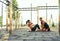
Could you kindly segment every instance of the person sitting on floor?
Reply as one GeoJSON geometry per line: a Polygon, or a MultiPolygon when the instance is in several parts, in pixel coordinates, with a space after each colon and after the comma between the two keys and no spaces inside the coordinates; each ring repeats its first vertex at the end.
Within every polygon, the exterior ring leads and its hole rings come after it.
{"type": "Polygon", "coordinates": [[[37,24],[33,26],[33,23],[29,20],[27,20],[26,23],[30,29],[30,31],[36,31],[36,29],[37,27],[40,31],[40,28],[38,24],[37,24]]]}
{"type": "Polygon", "coordinates": [[[50,31],[49,25],[43,20],[42,21],[42,17],[40,17],[41,25],[42,29],[40,30],[45,31],[50,31]]]}

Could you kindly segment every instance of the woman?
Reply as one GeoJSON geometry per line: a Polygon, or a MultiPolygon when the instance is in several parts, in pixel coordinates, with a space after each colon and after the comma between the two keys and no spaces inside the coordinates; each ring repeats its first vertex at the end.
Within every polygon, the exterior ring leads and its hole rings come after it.
{"type": "Polygon", "coordinates": [[[40,30],[45,31],[50,31],[49,25],[43,20],[42,21],[42,17],[40,18],[41,24],[42,29],[40,30]]]}
{"type": "Polygon", "coordinates": [[[36,31],[36,29],[37,27],[40,31],[40,28],[38,24],[37,23],[34,27],[33,24],[30,20],[27,20],[26,23],[30,29],[30,31],[36,31]]]}

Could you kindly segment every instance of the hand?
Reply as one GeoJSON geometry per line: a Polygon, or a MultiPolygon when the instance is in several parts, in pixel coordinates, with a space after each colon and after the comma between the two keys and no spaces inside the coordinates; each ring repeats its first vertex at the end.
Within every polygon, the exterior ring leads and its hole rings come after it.
{"type": "Polygon", "coordinates": [[[26,30],[29,32],[31,32],[31,30],[26,30]]]}

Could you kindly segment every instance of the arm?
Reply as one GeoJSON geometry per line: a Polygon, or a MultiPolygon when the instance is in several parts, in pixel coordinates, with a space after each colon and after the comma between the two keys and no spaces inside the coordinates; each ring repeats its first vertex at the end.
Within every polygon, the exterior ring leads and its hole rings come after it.
{"type": "Polygon", "coordinates": [[[29,27],[31,30],[33,25],[33,24],[31,23],[29,27]]]}
{"type": "Polygon", "coordinates": [[[31,30],[33,25],[32,23],[29,23],[28,26],[31,30]]]}
{"type": "Polygon", "coordinates": [[[29,26],[29,31],[31,31],[32,27],[33,24],[31,23],[29,23],[28,28],[29,26]]]}
{"type": "Polygon", "coordinates": [[[44,25],[44,21],[42,19],[41,24],[41,28],[43,31],[44,25]]]}

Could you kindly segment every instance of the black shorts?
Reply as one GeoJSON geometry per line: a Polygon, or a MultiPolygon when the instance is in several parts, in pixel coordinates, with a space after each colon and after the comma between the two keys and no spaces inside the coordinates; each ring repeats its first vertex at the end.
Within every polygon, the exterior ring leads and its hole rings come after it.
{"type": "Polygon", "coordinates": [[[32,31],[35,31],[36,29],[34,27],[30,30],[32,31]]]}
{"type": "Polygon", "coordinates": [[[46,22],[44,25],[45,30],[46,29],[48,29],[49,32],[50,30],[49,26],[46,22]]]}
{"type": "Polygon", "coordinates": [[[39,25],[37,23],[31,30],[31,31],[35,31],[36,29],[36,28],[40,29],[39,25]]]}
{"type": "Polygon", "coordinates": [[[49,26],[46,22],[44,25],[44,28],[48,29],[49,27],[49,26]]]}

